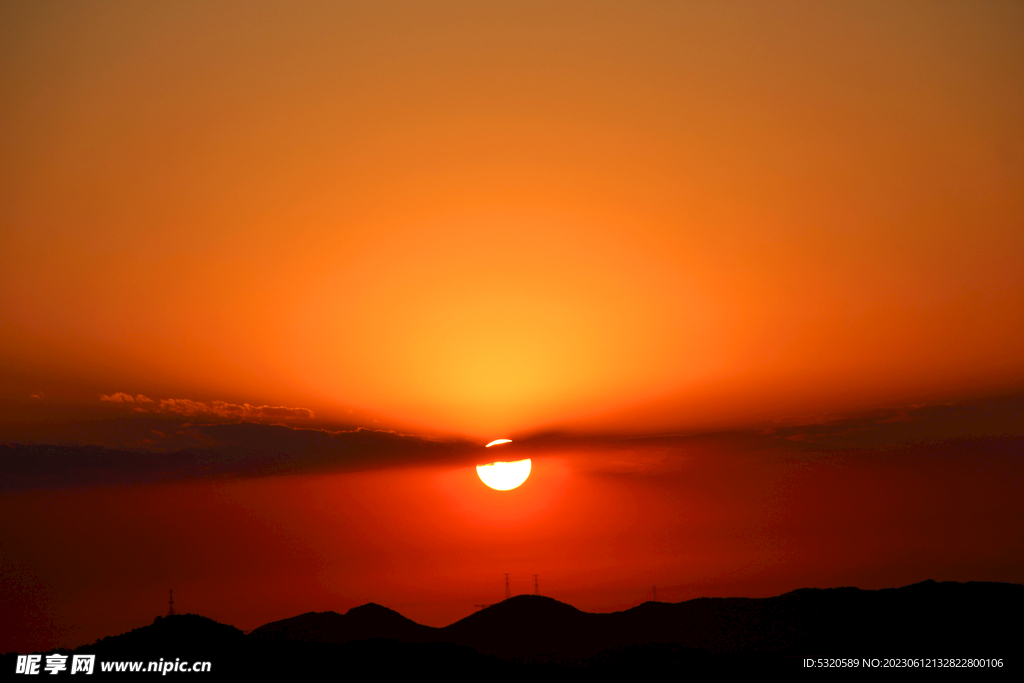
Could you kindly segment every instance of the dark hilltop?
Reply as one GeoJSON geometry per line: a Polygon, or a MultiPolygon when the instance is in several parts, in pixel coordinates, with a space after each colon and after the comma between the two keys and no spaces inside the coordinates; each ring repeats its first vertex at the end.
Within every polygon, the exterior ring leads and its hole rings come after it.
{"type": "MultiPolygon", "coordinates": [[[[862,590],[856,588],[802,589],[771,598],[702,598],[679,603],[648,602],[625,611],[600,614],[584,612],[551,598],[532,595],[515,596],[440,629],[421,625],[388,608],[370,603],[341,614],[334,612],[308,613],[263,625],[250,633],[193,614],[159,617],[150,625],[76,649],[75,653],[97,655],[97,662],[120,660],[211,661],[211,674],[218,678],[260,673],[287,676],[347,673],[420,675],[433,669],[452,676],[589,673],[593,672],[630,674],[735,670],[779,671],[805,668],[804,659],[839,658],[865,660],[895,658],[958,658],[1001,659],[1003,672],[1014,668],[1021,635],[1019,616],[1024,605],[1024,585],[975,582],[964,583],[928,581],[896,589],[862,590]]],[[[15,654],[8,654],[4,666],[14,671],[15,654]]]]}

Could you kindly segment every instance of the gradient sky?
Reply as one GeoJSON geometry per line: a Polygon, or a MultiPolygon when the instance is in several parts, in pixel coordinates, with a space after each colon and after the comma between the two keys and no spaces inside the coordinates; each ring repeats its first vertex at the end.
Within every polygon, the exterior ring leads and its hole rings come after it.
{"type": "Polygon", "coordinates": [[[217,2],[1,3],[0,27],[0,442],[104,446],[138,453],[138,469],[71,468],[48,473],[22,455],[3,455],[5,605],[24,620],[23,635],[0,633],[0,649],[72,645],[147,621],[172,583],[188,608],[248,629],[274,618],[376,600],[438,626],[492,600],[502,572],[541,573],[556,596],[593,610],[633,604],[656,582],[675,600],[706,594],[769,594],[806,585],[893,585],[930,578],[1024,580],[1019,468],[1024,359],[1024,10],[1020,3],[217,2]],[[337,432],[363,427],[445,440],[443,448],[398,440],[287,468],[181,469],[174,477],[145,459],[191,447],[227,448],[222,426],[241,423],[337,432]],[[535,473],[521,491],[496,497],[472,478],[473,447],[506,435],[534,444],[535,473]],[[920,429],[807,448],[812,426],[906,424],[920,429]],[[717,434],[705,443],[631,441],[666,434],[717,434]],[[51,541],[59,535],[83,557],[72,571],[51,541]],[[192,552],[179,561],[157,538],[192,552]],[[921,417],[949,408],[957,419],[921,417]]]}

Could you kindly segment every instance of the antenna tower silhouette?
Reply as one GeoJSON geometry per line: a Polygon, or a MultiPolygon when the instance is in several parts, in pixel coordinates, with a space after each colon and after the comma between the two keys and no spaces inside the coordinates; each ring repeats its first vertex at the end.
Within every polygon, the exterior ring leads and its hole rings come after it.
{"type": "Polygon", "coordinates": [[[536,595],[540,595],[539,590],[538,574],[534,574],[534,594],[536,595]]]}
{"type": "Polygon", "coordinates": [[[509,574],[505,572],[505,599],[509,599],[511,596],[509,581],[509,574]]]}
{"type": "Polygon", "coordinates": [[[171,616],[175,615],[173,596],[173,589],[169,589],[169,607],[168,611],[167,616],[171,616]]]}
{"type": "Polygon", "coordinates": [[[655,584],[652,588],[653,597],[653,601],[656,602],[658,601],[657,596],[656,586],[655,584]]]}

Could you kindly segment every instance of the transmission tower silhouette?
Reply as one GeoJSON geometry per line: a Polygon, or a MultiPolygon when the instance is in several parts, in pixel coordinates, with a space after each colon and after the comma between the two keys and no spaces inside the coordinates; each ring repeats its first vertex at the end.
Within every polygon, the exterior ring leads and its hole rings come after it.
{"type": "Polygon", "coordinates": [[[168,611],[167,616],[171,616],[175,615],[173,596],[173,589],[169,589],[169,607],[168,611]]]}
{"type": "Polygon", "coordinates": [[[533,574],[534,580],[534,594],[536,595],[540,595],[539,591],[539,587],[538,574],[533,574]]]}
{"type": "Polygon", "coordinates": [[[509,599],[511,596],[509,580],[509,574],[505,572],[505,599],[509,599]]]}
{"type": "Polygon", "coordinates": [[[656,602],[658,601],[657,596],[656,586],[655,584],[652,588],[653,597],[653,601],[656,602]]]}

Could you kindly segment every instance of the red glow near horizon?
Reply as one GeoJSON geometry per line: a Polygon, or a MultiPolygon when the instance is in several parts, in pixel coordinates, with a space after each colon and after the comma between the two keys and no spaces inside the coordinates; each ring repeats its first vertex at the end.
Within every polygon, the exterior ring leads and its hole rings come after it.
{"type": "Polygon", "coordinates": [[[33,617],[2,635],[20,648],[81,644],[111,631],[149,623],[172,584],[180,611],[193,611],[246,629],[306,611],[342,610],[373,600],[424,624],[442,626],[472,613],[473,604],[499,600],[505,571],[515,577],[515,592],[529,592],[532,574],[541,574],[544,594],[592,611],[626,608],[641,601],[650,584],[658,584],[660,599],[675,601],[708,595],[767,596],[806,586],[855,585],[874,589],[924,580],[1013,580],[1015,550],[998,541],[1022,533],[1019,503],[1007,497],[1020,467],[978,473],[968,462],[939,464],[926,473],[905,463],[795,459],[785,452],[730,455],[726,448],[685,454],[593,452],[541,456],[528,485],[505,497],[481,486],[472,467],[423,467],[360,473],[69,491],[57,497],[47,491],[7,496],[3,502],[4,538],[20,551],[21,584],[9,584],[13,596],[32,588],[31,599],[8,612],[26,617],[31,609],[71,626],[57,634],[33,617]],[[31,530],[16,522],[33,517],[31,530]],[[117,604],[116,615],[102,606],[117,604]]]}

